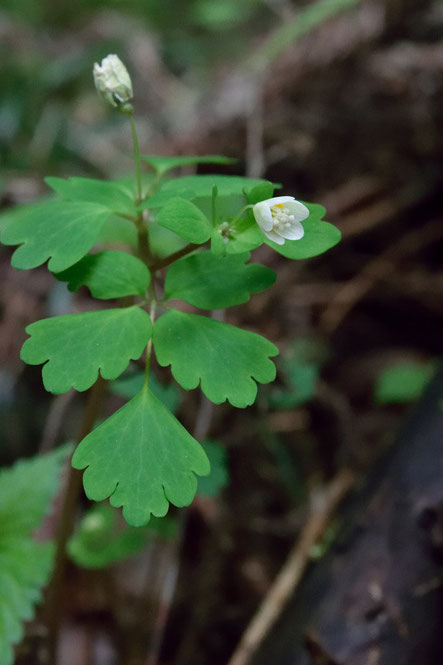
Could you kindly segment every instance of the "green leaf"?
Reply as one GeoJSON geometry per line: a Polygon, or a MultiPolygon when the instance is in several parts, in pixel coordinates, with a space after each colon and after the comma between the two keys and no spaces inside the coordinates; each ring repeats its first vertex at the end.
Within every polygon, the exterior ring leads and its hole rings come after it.
{"type": "Polygon", "coordinates": [[[136,215],[136,209],[133,196],[131,192],[132,186],[131,181],[105,181],[81,177],[72,177],[66,180],[62,178],[54,177],[48,177],[44,180],[54,191],[67,200],[76,201],[84,201],[99,204],[105,207],[111,212],[132,215],[136,215]]]}
{"type": "Polygon", "coordinates": [[[201,383],[201,389],[210,400],[218,404],[228,399],[232,405],[243,408],[253,403],[257,393],[256,381],[260,383],[267,383],[275,379],[275,365],[268,357],[278,355],[278,349],[270,342],[261,336],[203,316],[171,310],[159,318],[154,325],[153,340],[158,361],[161,366],[171,365],[172,374],[178,383],[186,390],[194,389],[201,383]]]}
{"type": "Polygon", "coordinates": [[[244,189],[253,187],[268,181],[237,176],[219,175],[197,175],[195,176],[186,176],[165,181],[160,187],[158,192],[144,202],[141,208],[155,208],[164,206],[171,198],[179,197],[189,200],[197,198],[207,198],[211,199],[212,195],[213,187],[217,187],[217,197],[227,197],[233,195],[244,195],[244,189]]]}
{"type": "Polygon", "coordinates": [[[34,606],[40,602],[42,598],[41,590],[49,580],[52,568],[54,550],[51,544],[35,543],[28,537],[9,538],[0,536],[0,587],[1,591],[0,608],[0,665],[13,665],[15,660],[12,645],[17,644],[24,638],[23,623],[32,619],[34,615],[34,606]]]}
{"type": "Polygon", "coordinates": [[[274,184],[268,181],[263,181],[258,184],[252,187],[246,187],[244,192],[246,196],[248,203],[254,204],[267,199],[273,197],[274,190],[275,188],[274,184]]]}
{"type": "Polygon", "coordinates": [[[210,250],[215,257],[225,256],[227,252],[226,251],[226,245],[225,240],[218,228],[212,229],[211,238],[210,250]]]}
{"type": "Polygon", "coordinates": [[[52,567],[54,549],[51,543],[34,542],[30,533],[39,526],[44,516],[49,512],[50,502],[57,489],[61,466],[71,446],[65,446],[50,454],[20,461],[11,468],[0,471],[0,661],[1,665],[12,665],[14,660],[12,646],[20,641],[23,636],[22,622],[32,619],[34,612],[34,605],[41,600],[41,589],[48,582],[52,567]]]}
{"type": "Polygon", "coordinates": [[[50,454],[38,456],[32,459],[20,460],[11,468],[0,470],[0,538],[28,534],[37,527],[48,511],[50,498],[54,495],[57,485],[57,479],[62,464],[67,455],[72,449],[71,444],[66,444],[50,454]]]}
{"type": "Polygon", "coordinates": [[[48,199],[45,201],[40,199],[37,203],[23,205],[3,210],[0,214],[0,231],[6,228],[14,223],[17,223],[20,218],[25,216],[29,214],[31,210],[37,209],[44,205],[48,202],[53,202],[53,199],[48,199]]]}
{"type": "Polygon", "coordinates": [[[426,386],[429,382],[434,370],[434,366],[429,363],[410,362],[401,362],[386,369],[378,375],[375,391],[375,399],[377,403],[382,404],[411,402],[419,398],[426,386]]]}
{"type": "Polygon", "coordinates": [[[96,240],[95,246],[111,246],[118,247],[125,246],[134,249],[138,249],[138,235],[136,226],[133,222],[124,218],[113,215],[111,215],[106,221],[100,231],[96,240]]]}
{"type": "Polygon", "coordinates": [[[101,205],[90,203],[68,202],[52,202],[38,206],[31,206],[6,226],[1,235],[1,241],[7,245],[21,245],[13,254],[11,264],[17,269],[29,269],[39,266],[49,259],[48,268],[55,273],[66,269],[81,259],[92,247],[109,215],[109,211],[101,205]]]}
{"type": "Polygon", "coordinates": [[[227,456],[226,451],[217,441],[206,440],[203,445],[211,466],[211,470],[208,476],[198,478],[198,493],[211,498],[216,497],[222,489],[228,485],[229,479],[229,475],[227,465],[227,456]]]}
{"type": "Polygon", "coordinates": [[[149,521],[150,513],[161,518],[167,513],[169,502],[179,507],[189,505],[194,497],[197,486],[196,474],[205,475],[210,471],[208,459],[201,446],[155,396],[150,390],[146,388],[85,438],[79,445],[73,456],[73,467],[79,469],[87,467],[83,479],[86,494],[90,499],[101,501],[110,496],[110,504],[116,507],[123,506],[123,516],[131,526],[142,526],[149,521]]]}
{"type": "Polygon", "coordinates": [[[287,258],[294,259],[305,259],[320,255],[335,246],[341,239],[341,232],[336,227],[329,223],[321,220],[325,212],[324,206],[303,202],[308,207],[310,214],[308,218],[302,222],[305,231],[304,235],[301,239],[292,241],[286,240],[283,245],[279,245],[265,238],[265,243],[271,247],[276,251],[287,258]]]}
{"type": "Polygon", "coordinates": [[[31,337],[24,343],[21,353],[21,360],[32,365],[45,364],[42,371],[43,382],[47,391],[57,394],[65,392],[72,387],[79,391],[84,391],[93,385],[97,379],[99,370],[102,378],[112,380],[117,378],[127,367],[130,360],[139,358],[143,351],[151,335],[152,325],[149,315],[138,307],[129,307],[77,314],[72,314],[45,319],[27,326],[26,331],[31,337]]]}
{"type": "Polygon", "coordinates": [[[158,224],[172,231],[189,242],[199,244],[205,243],[210,238],[212,229],[210,222],[200,209],[191,202],[181,198],[173,198],[163,207],[157,216],[156,220],[158,224]]]}
{"type": "Polygon", "coordinates": [[[59,280],[68,282],[69,291],[76,291],[83,285],[87,286],[94,297],[102,299],[117,298],[133,295],[144,296],[150,280],[149,270],[141,260],[125,252],[114,250],[110,250],[86,256],[68,269],[54,275],[59,280]]]}
{"type": "Polygon", "coordinates": [[[98,504],[91,507],[81,522],[79,527],[75,534],[68,543],[68,553],[76,564],[86,569],[100,569],[132,556],[142,550],[155,535],[170,537],[175,533],[175,521],[171,518],[151,518],[149,526],[138,528],[128,526],[121,518],[117,510],[106,504],[98,504]]]}
{"type": "Polygon", "coordinates": [[[275,272],[264,266],[257,264],[246,264],[250,257],[248,253],[217,257],[210,251],[205,251],[185,258],[175,263],[169,268],[165,282],[165,295],[166,299],[177,298],[202,309],[216,309],[229,307],[248,302],[251,294],[265,290],[275,282],[276,276],[275,272]]]}
{"type": "Polygon", "coordinates": [[[247,215],[236,223],[231,235],[229,241],[226,245],[226,250],[228,254],[238,254],[255,249],[264,243],[264,235],[253,218],[251,210],[247,215]]]}
{"type": "Polygon", "coordinates": [[[182,166],[201,164],[209,164],[228,165],[236,162],[238,160],[218,155],[205,155],[203,156],[142,156],[141,159],[145,162],[152,166],[159,175],[162,176],[169,170],[182,166]]]}
{"type": "Polygon", "coordinates": [[[186,246],[186,241],[175,233],[155,223],[149,224],[149,243],[152,254],[157,258],[164,258],[186,246]]]}
{"type": "MultiPolygon", "coordinates": [[[[133,398],[142,390],[145,380],[145,371],[129,371],[110,384],[110,392],[118,395],[128,400],[133,398]]],[[[155,375],[150,370],[149,381],[149,386],[154,394],[168,409],[174,413],[178,411],[181,401],[181,392],[177,385],[172,382],[166,385],[159,382],[155,375]]]]}

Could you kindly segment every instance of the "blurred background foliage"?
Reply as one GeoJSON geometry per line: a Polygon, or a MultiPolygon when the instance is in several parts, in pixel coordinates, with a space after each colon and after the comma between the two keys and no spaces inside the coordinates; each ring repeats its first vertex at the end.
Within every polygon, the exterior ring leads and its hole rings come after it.
{"type": "Polygon", "coordinates": [[[97,161],[92,155],[102,132],[119,135],[125,120],[108,112],[96,96],[91,81],[92,64],[114,51],[127,63],[133,77],[139,113],[146,106],[155,109],[154,116],[144,118],[155,132],[155,123],[164,120],[164,85],[174,85],[177,106],[189,104],[189,97],[197,94],[218,64],[227,67],[247,53],[255,40],[277,22],[276,12],[281,4],[278,0],[268,3],[261,0],[168,0],[158,0],[55,2],[13,1],[5,0],[0,11],[1,39],[0,83],[2,91],[0,103],[0,140],[2,169],[37,170],[42,173],[61,169],[92,173],[106,170],[107,159],[97,161]]]}

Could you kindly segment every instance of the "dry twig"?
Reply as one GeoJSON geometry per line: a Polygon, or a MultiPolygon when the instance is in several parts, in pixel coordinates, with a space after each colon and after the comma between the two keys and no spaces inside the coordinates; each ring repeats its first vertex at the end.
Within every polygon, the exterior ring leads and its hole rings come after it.
{"type": "Polygon", "coordinates": [[[264,599],[258,611],[246,630],[237,648],[229,661],[228,665],[247,665],[280,614],[289,599],[294,593],[303,576],[310,559],[310,550],[322,536],[336,508],[352,487],[354,480],[354,474],[346,468],[340,471],[326,488],[313,493],[311,497],[311,514],[286,562],[267,595],[264,599]]]}

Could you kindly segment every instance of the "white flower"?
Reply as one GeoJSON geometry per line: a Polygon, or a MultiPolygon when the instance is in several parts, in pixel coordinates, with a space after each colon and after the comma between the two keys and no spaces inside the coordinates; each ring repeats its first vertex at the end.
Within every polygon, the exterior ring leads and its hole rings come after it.
{"type": "Polygon", "coordinates": [[[293,197],[289,196],[281,196],[272,198],[259,202],[253,206],[253,213],[256,221],[267,238],[279,245],[283,245],[286,239],[291,240],[297,240],[302,238],[304,234],[304,229],[300,222],[309,217],[309,211],[307,207],[293,197]]]}
{"type": "Polygon", "coordinates": [[[132,108],[131,102],[133,94],[131,79],[126,68],[117,55],[111,54],[102,60],[101,65],[94,63],[93,72],[95,86],[100,96],[113,106],[125,112],[130,112],[132,108]]]}

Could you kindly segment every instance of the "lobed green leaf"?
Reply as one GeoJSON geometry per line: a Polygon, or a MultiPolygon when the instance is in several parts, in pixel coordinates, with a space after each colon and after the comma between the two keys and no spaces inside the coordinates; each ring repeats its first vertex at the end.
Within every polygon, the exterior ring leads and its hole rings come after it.
{"type": "Polygon", "coordinates": [[[243,408],[253,403],[257,393],[257,383],[267,383],[275,379],[275,365],[268,357],[278,355],[278,349],[270,342],[261,336],[203,316],[171,310],[156,320],[153,331],[153,341],[158,361],[161,366],[171,365],[172,374],[178,383],[186,390],[194,389],[200,384],[205,395],[216,404],[222,403],[227,399],[234,406],[243,408]]]}
{"type": "Polygon", "coordinates": [[[176,197],[169,200],[166,205],[162,208],[157,216],[156,221],[159,225],[169,230],[174,232],[182,238],[192,243],[201,244],[205,243],[211,236],[212,228],[210,222],[200,209],[191,202],[185,199],[176,197]]]}
{"type": "Polygon", "coordinates": [[[132,295],[144,296],[150,280],[149,270],[141,260],[125,252],[116,250],[110,250],[88,255],[66,270],[54,275],[59,280],[68,282],[69,291],[76,291],[83,285],[87,286],[94,297],[101,299],[119,298],[132,295]]]}
{"type": "Polygon", "coordinates": [[[160,517],[165,515],[170,503],[180,507],[190,504],[198,487],[195,474],[204,475],[209,473],[210,467],[205,451],[149,389],[145,389],[97,428],[80,443],[73,457],[73,465],[77,470],[87,467],[83,479],[85,491],[89,498],[98,501],[109,497],[111,505],[118,507],[123,506],[123,516],[131,526],[142,526],[148,522],[151,514],[160,517]]]}
{"type": "Polygon", "coordinates": [[[104,379],[114,380],[126,369],[130,360],[139,358],[151,336],[152,324],[149,315],[138,307],[112,309],[81,314],[71,314],[37,321],[26,328],[26,332],[31,336],[23,345],[20,358],[28,364],[35,365],[45,363],[42,370],[43,383],[48,391],[57,394],[66,392],[72,387],[79,391],[84,391],[95,383],[99,372],[104,379]]]}
{"type": "Polygon", "coordinates": [[[95,179],[80,177],[73,177],[66,179],[55,177],[48,177],[44,180],[55,192],[67,200],[89,202],[99,204],[107,208],[110,212],[131,215],[136,215],[136,209],[132,192],[132,182],[128,180],[112,181],[106,181],[95,179]]]}
{"type": "Polygon", "coordinates": [[[248,302],[251,294],[265,290],[275,282],[276,276],[275,272],[264,266],[257,264],[246,264],[250,257],[248,253],[217,257],[210,251],[204,251],[185,258],[173,264],[167,272],[165,283],[165,295],[166,299],[177,298],[202,309],[220,309],[248,302]]]}
{"type": "Polygon", "coordinates": [[[21,245],[13,254],[11,264],[17,269],[29,269],[39,266],[49,259],[48,267],[51,271],[58,272],[66,269],[78,261],[89,251],[96,241],[99,234],[109,215],[109,211],[101,205],[90,203],[52,201],[43,205],[31,206],[25,209],[6,226],[1,235],[1,241],[6,245],[21,245]]]}
{"type": "Polygon", "coordinates": [[[309,210],[310,214],[308,218],[302,222],[305,231],[304,235],[301,239],[292,241],[287,239],[283,245],[279,245],[265,238],[265,243],[271,247],[276,251],[287,258],[294,259],[305,259],[317,256],[327,251],[336,245],[341,239],[341,233],[338,228],[327,222],[321,220],[325,212],[324,207],[318,204],[314,204],[303,202],[309,210]]]}

